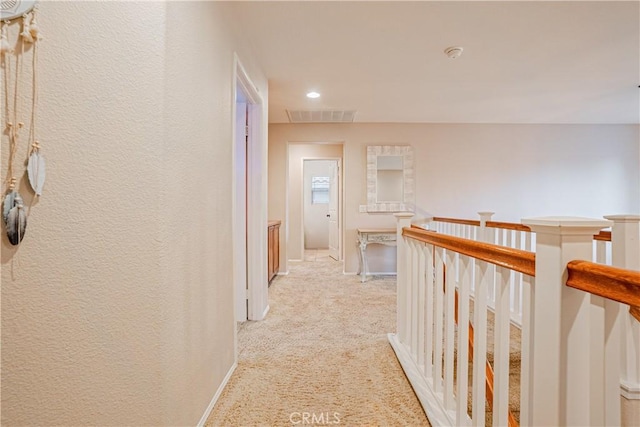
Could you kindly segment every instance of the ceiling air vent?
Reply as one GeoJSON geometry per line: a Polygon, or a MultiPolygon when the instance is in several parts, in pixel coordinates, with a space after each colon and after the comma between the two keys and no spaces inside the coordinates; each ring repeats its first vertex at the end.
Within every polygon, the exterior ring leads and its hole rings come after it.
{"type": "Polygon", "coordinates": [[[354,121],[356,110],[287,110],[290,123],[351,123],[354,121]]]}

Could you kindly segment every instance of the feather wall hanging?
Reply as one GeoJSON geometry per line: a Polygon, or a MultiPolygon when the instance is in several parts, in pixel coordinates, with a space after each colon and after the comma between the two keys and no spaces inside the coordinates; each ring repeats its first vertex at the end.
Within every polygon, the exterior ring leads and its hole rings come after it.
{"type": "Polygon", "coordinates": [[[13,245],[19,245],[24,238],[27,225],[28,212],[23,197],[16,189],[17,180],[14,168],[21,135],[25,126],[20,116],[26,108],[22,109],[19,101],[25,98],[20,91],[23,78],[23,66],[26,51],[30,50],[32,59],[31,74],[31,112],[28,140],[30,147],[27,162],[27,178],[36,198],[41,196],[45,179],[45,163],[36,134],[36,114],[38,87],[37,72],[38,45],[42,38],[36,19],[35,1],[14,1],[2,1],[0,13],[0,58],[4,74],[5,115],[6,121],[5,125],[9,144],[9,162],[6,175],[8,184],[6,194],[3,200],[2,212],[8,240],[13,245]],[[14,48],[9,41],[9,32],[11,21],[21,19],[22,24],[14,48]],[[13,95],[13,101],[9,102],[10,95],[13,95]],[[15,69],[15,76],[11,75],[15,69]]]}

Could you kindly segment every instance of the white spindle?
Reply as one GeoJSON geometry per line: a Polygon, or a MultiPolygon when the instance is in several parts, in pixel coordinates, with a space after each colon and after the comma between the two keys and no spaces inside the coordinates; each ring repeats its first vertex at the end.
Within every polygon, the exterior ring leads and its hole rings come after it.
{"type": "Polygon", "coordinates": [[[467,409],[468,403],[468,369],[469,359],[468,355],[469,341],[469,301],[473,262],[469,256],[460,256],[461,271],[459,283],[458,314],[457,373],[457,403],[456,426],[468,426],[468,421],[467,409]]]}
{"type": "Polygon", "coordinates": [[[487,340],[487,294],[489,283],[492,282],[491,273],[491,269],[486,261],[476,261],[474,312],[474,341],[472,406],[473,426],[477,427],[484,426],[485,421],[486,383],[486,362],[487,340]]]}
{"type": "Polygon", "coordinates": [[[502,267],[498,267],[496,272],[497,280],[497,293],[495,305],[494,330],[494,388],[493,411],[493,425],[498,426],[507,426],[509,406],[509,368],[510,356],[509,352],[510,330],[510,318],[509,301],[510,281],[511,271],[502,267]]]}
{"type": "Polygon", "coordinates": [[[506,241],[505,246],[512,248],[516,247],[515,246],[514,239],[514,230],[505,230],[506,237],[506,241]]]}
{"type": "Polygon", "coordinates": [[[425,320],[426,283],[425,243],[418,243],[417,248],[418,261],[417,276],[417,287],[418,285],[417,306],[416,308],[417,312],[417,359],[418,365],[422,368],[424,373],[426,371],[425,364],[424,346],[425,336],[425,320]]]}
{"type": "Polygon", "coordinates": [[[410,347],[412,356],[417,360],[418,346],[419,326],[418,319],[419,315],[418,312],[419,302],[418,295],[419,291],[418,284],[419,265],[418,246],[419,242],[412,239],[410,244],[411,266],[409,272],[411,279],[411,291],[410,304],[411,310],[410,325],[411,336],[410,347]]]}
{"type": "Polygon", "coordinates": [[[532,301],[531,293],[534,288],[535,278],[527,275],[523,276],[522,300],[521,337],[521,374],[520,397],[520,426],[532,426],[531,414],[529,410],[530,406],[531,386],[531,372],[530,368],[531,360],[530,354],[532,345],[531,338],[531,326],[533,322],[532,316],[533,312],[531,307],[532,301]]]}
{"type": "Polygon", "coordinates": [[[405,253],[407,268],[407,282],[405,298],[406,298],[404,305],[406,310],[405,315],[405,320],[407,327],[407,339],[405,343],[409,348],[410,353],[415,357],[412,344],[414,339],[415,325],[413,322],[413,296],[415,281],[413,258],[413,249],[414,241],[410,238],[407,243],[407,250],[405,253]]]}
{"type": "Polygon", "coordinates": [[[594,262],[600,263],[603,264],[607,264],[607,245],[605,241],[598,240],[594,240],[595,249],[595,253],[594,262]]]}
{"type": "Polygon", "coordinates": [[[426,337],[425,342],[425,370],[427,378],[433,378],[433,364],[438,360],[434,355],[433,349],[434,325],[435,318],[434,315],[435,304],[434,283],[435,278],[434,263],[434,249],[433,245],[426,245],[425,250],[426,274],[425,314],[425,333],[426,337]]]}
{"type": "Polygon", "coordinates": [[[434,291],[436,296],[435,301],[435,308],[434,359],[433,374],[434,388],[435,392],[442,392],[442,387],[443,337],[444,294],[443,289],[443,273],[444,251],[442,248],[435,248],[435,268],[436,272],[435,276],[434,291]]]}
{"type": "Polygon", "coordinates": [[[445,294],[445,359],[444,386],[445,408],[450,409],[454,409],[454,383],[453,379],[454,363],[454,357],[455,311],[455,287],[456,283],[455,274],[455,253],[451,251],[446,251],[446,258],[445,283],[446,287],[445,294]]]}

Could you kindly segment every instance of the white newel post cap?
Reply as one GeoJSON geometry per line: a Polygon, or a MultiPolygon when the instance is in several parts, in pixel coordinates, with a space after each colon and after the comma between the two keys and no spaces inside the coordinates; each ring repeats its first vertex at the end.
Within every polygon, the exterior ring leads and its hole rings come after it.
{"type": "Polygon", "coordinates": [[[410,218],[414,216],[414,213],[412,212],[396,212],[398,213],[394,213],[394,216],[399,219],[404,218],[410,218]]]}
{"type": "Polygon", "coordinates": [[[406,224],[410,223],[410,219],[414,216],[414,212],[398,212],[393,214],[396,218],[399,224],[401,223],[406,224]]]}
{"type": "Polygon", "coordinates": [[[522,224],[530,227],[533,232],[540,233],[564,235],[578,235],[592,233],[611,226],[614,222],[607,220],[580,217],[564,216],[550,216],[544,217],[525,218],[521,220],[522,224]]]}
{"type": "Polygon", "coordinates": [[[481,211],[476,213],[482,217],[490,217],[495,214],[495,212],[487,211],[481,211]]]}
{"type": "Polygon", "coordinates": [[[626,223],[633,223],[640,222],[640,215],[636,214],[622,214],[618,215],[607,215],[603,217],[607,219],[617,223],[623,222],[626,223]]]}

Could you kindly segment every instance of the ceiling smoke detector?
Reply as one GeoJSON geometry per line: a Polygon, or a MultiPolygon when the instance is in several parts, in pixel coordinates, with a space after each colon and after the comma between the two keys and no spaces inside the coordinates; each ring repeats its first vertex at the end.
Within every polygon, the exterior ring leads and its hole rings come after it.
{"type": "Polygon", "coordinates": [[[455,59],[459,57],[462,53],[464,48],[460,47],[449,47],[444,50],[444,53],[451,59],[455,59]]]}

